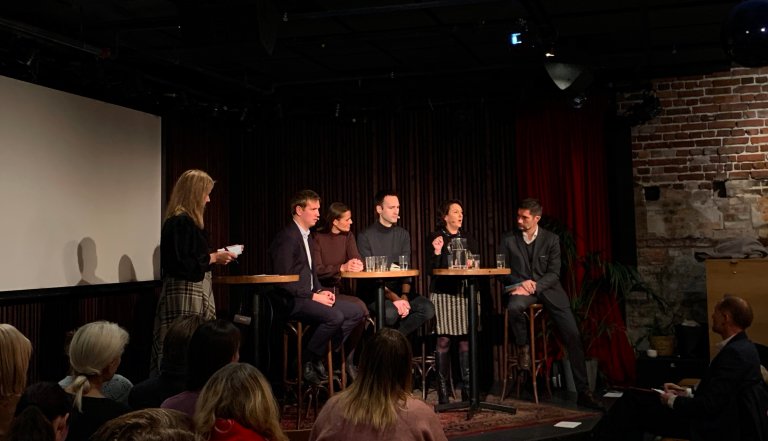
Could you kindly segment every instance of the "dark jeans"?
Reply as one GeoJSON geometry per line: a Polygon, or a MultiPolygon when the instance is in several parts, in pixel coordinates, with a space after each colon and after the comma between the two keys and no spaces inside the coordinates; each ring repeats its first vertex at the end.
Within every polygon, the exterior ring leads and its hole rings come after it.
{"type": "MultiPolygon", "coordinates": [[[[392,301],[385,300],[385,325],[396,329],[404,335],[408,335],[417,329],[424,323],[434,317],[435,311],[433,303],[425,297],[418,295],[414,295],[413,298],[409,298],[411,308],[409,314],[404,318],[400,318],[396,309],[392,301]]],[[[377,308],[376,301],[368,305],[368,306],[374,316],[377,308]]]]}
{"type": "Polygon", "coordinates": [[[364,320],[365,312],[359,303],[345,299],[341,295],[331,308],[310,299],[296,298],[293,309],[290,314],[290,318],[304,321],[316,327],[306,346],[307,350],[317,358],[325,354],[327,343],[333,338],[334,348],[338,347],[364,320]]]}

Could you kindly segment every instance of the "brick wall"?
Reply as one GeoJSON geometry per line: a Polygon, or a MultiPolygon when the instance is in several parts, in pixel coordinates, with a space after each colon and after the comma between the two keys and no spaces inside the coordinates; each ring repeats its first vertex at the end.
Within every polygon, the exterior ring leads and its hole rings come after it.
{"type": "MultiPolygon", "coordinates": [[[[691,319],[707,324],[705,267],[692,256],[695,251],[709,250],[721,240],[736,237],[768,238],[768,77],[768,68],[755,69],[735,68],[729,71],[700,76],[658,79],[652,82],[652,87],[660,101],[662,110],[658,116],[632,129],[633,171],[635,185],[635,205],[638,269],[656,290],[671,302],[672,309],[663,315],[663,320],[691,319]]],[[[659,311],[655,303],[638,294],[628,299],[627,318],[631,338],[635,341],[641,338],[659,311]]],[[[641,99],[641,91],[617,96],[618,113],[627,114],[641,99]]]]}

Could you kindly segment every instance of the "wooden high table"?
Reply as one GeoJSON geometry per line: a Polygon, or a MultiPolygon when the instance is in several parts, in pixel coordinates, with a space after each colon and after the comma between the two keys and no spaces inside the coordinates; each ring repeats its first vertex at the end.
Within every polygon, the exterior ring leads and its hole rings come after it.
{"type": "Polygon", "coordinates": [[[507,412],[514,414],[517,410],[513,407],[495,403],[483,402],[479,400],[477,347],[477,296],[475,279],[479,277],[486,277],[506,275],[511,274],[511,270],[507,268],[454,269],[437,268],[432,270],[432,276],[449,277],[458,277],[468,280],[470,298],[469,299],[469,314],[468,323],[469,329],[470,381],[470,397],[469,401],[449,403],[435,406],[436,411],[468,408],[467,419],[471,419],[474,413],[483,408],[507,412]]]}
{"type": "Polygon", "coordinates": [[[414,277],[419,275],[419,270],[415,269],[407,270],[377,271],[345,272],[341,272],[341,277],[351,279],[372,279],[378,281],[379,285],[377,291],[377,328],[380,329],[385,326],[385,302],[385,283],[387,279],[399,278],[414,277]]]}
{"type": "MultiPolygon", "coordinates": [[[[249,313],[253,315],[257,320],[261,310],[260,306],[256,298],[260,295],[260,291],[254,288],[258,286],[295,282],[299,280],[299,275],[274,275],[262,274],[260,275],[232,275],[218,276],[213,278],[213,283],[216,284],[234,286],[245,288],[253,288],[252,292],[251,307],[249,313]]],[[[262,366],[259,359],[259,341],[258,322],[254,324],[253,360],[253,364],[261,369],[269,370],[269,366],[262,366]]],[[[250,327],[250,323],[244,322],[236,322],[250,327]]],[[[233,311],[234,315],[240,311],[233,311]]],[[[241,297],[240,302],[244,301],[241,297]]]]}

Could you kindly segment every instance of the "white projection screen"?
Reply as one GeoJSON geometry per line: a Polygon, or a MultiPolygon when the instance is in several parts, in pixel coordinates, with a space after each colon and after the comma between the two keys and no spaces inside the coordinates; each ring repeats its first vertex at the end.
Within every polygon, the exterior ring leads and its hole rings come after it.
{"type": "Polygon", "coordinates": [[[0,78],[0,232],[0,295],[13,295],[9,291],[153,280],[158,279],[161,214],[162,154],[160,117],[7,78],[0,78]]]}

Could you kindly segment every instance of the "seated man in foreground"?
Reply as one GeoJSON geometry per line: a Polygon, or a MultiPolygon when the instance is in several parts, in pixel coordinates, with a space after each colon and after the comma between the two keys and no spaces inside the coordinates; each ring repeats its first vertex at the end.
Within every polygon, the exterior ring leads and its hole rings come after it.
{"type": "Polygon", "coordinates": [[[718,346],[718,353],[712,360],[706,373],[695,390],[668,383],[664,384],[664,390],[657,392],[638,392],[629,390],[613,405],[608,415],[598,428],[598,440],[640,440],[644,432],[696,441],[763,440],[768,439],[768,388],[761,375],[759,356],[756,347],[748,338],[745,331],[753,322],[753,313],[750,306],[744,299],[727,295],[716,304],[711,317],[712,331],[720,335],[723,340],[718,346]]]}

